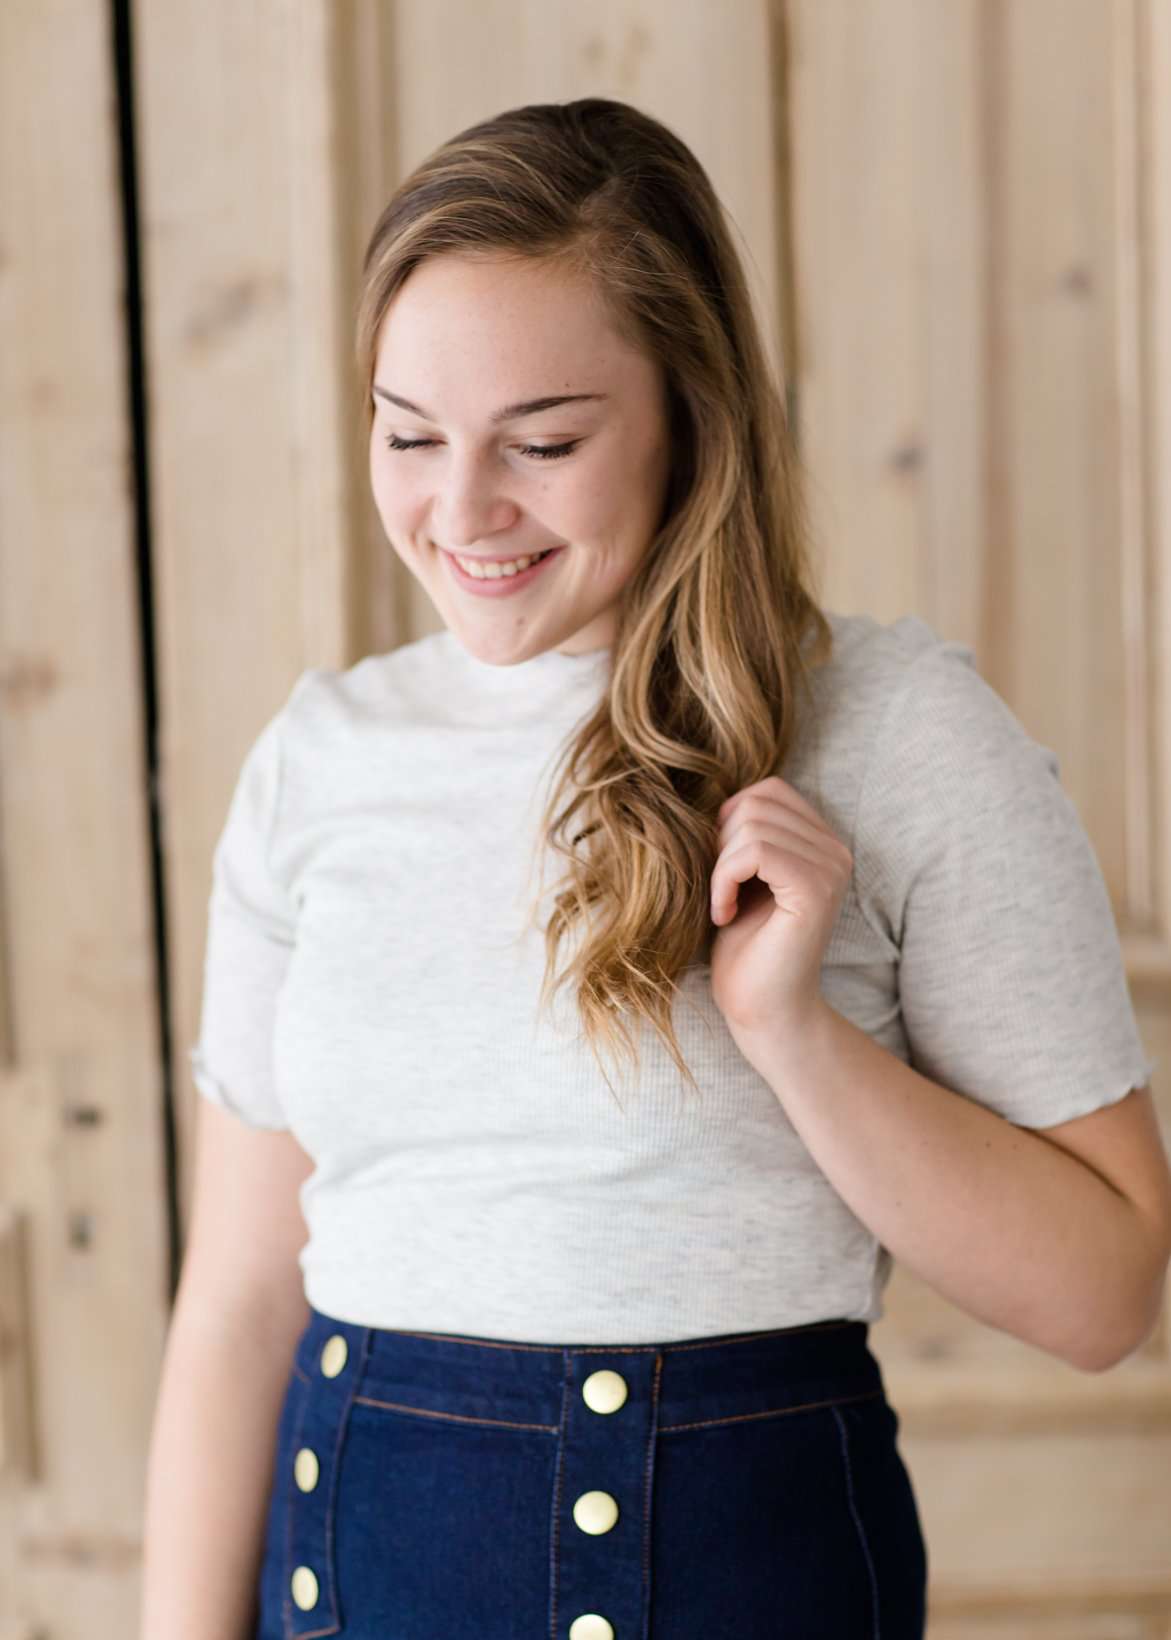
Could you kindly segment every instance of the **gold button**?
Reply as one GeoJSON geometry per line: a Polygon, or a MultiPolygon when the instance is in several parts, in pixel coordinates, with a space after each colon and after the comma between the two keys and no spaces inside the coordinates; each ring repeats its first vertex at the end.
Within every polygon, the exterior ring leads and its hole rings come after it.
{"type": "Polygon", "coordinates": [[[618,1506],[613,1496],[601,1489],[580,1494],[573,1507],[574,1519],[579,1528],[588,1533],[596,1535],[610,1531],[618,1517],[618,1506]]]}
{"type": "Polygon", "coordinates": [[[619,1372],[606,1369],[593,1372],[585,1380],[582,1386],[582,1396],[587,1406],[596,1412],[606,1414],[615,1411],[625,1403],[628,1392],[626,1382],[619,1372]]]}
{"type": "Polygon", "coordinates": [[[316,1576],[310,1568],[304,1565],[298,1565],[291,1576],[291,1591],[293,1599],[298,1608],[302,1610],[310,1610],[317,1604],[319,1591],[316,1576]]]}
{"type": "Polygon", "coordinates": [[[294,1461],[294,1476],[297,1486],[304,1492],[311,1492],[316,1485],[319,1477],[319,1464],[316,1454],[311,1448],[303,1447],[296,1454],[294,1461]]]}
{"type": "Polygon", "coordinates": [[[595,1612],[579,1615],[571,1624],[568,1633],[568,1640],[614,1640],[615,1631],[609,1621],[595,1612]]]}
{"type": "Polygon", "coordinates": [[[342,1371],[347,1359],[348,1349],[345,1336],[334,1334],[326,1341],[321,1354],[321,1370],[324,1375],[331,1378],[336,1376],[342,1371]]]}

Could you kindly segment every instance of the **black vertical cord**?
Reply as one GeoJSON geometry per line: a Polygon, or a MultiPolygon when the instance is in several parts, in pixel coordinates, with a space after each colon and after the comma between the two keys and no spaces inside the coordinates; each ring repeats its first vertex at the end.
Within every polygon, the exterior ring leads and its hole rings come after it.
{"type": "Polygon", "coordinates": [[[168,1024],[170,1018],[165,900],[163,889],[163,814],[159,800],[159,724],[151,554],[151,522],[147,420],[148,412],[138,220],[138,193],[130,0],[109,0],[115,88],[124,280],[123,313],[131,444],[130,483],[132,487],[143,713],[144,763],[147,773],[148,822],[155,959],[158,1037],[163,1101],[164,1179],[168,1237],[168,1303],[173,1302],[179,1273],[180,1237],[174,1083],[174,1053],[168,1024]]]}

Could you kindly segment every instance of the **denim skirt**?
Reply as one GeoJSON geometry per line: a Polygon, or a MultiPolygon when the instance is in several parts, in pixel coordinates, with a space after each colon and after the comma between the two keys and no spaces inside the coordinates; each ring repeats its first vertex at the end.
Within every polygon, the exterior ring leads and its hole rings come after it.
{"type": "Polygon", "coordinates": [[[844,1320],[651,1344],[533,1343],[368,1327],[313,1310],[296,1348],[280,1415],[259,1585],[257,1640],[646,1640],[923,1640],[928,1558],[912,1484],[897,1445],[898,1426],[864,1322],[844,1320]]]}

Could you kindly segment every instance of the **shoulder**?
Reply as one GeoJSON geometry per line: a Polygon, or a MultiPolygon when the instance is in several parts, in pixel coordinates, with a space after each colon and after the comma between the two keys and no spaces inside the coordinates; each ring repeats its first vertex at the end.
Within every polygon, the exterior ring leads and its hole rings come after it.
{"type": "Polygon", "coordinates": [[[387,651],[369,654],[346,667],[310,666],[297,675],[284,701],[265,732],[274,738],[274,780],[280,793],[275,802],[282,832],[290,835],[378,784],[412,767],[419,752],[418,733],[426,733],[444,711],[451,692],[451,672],[459,663],[446,629],[387,651]]]}
{"type": "Polygon", "coordinates": [[[941,636],[930,622],[909,613],[886,624],[869,615],[826,612],[833,634],[832,655],[812,672],[809,710],[798,731],[792,767],[815,778],[826,802],[850,829],[865,779],[889,754],[889,741],[912,741],[906,748],[910,753],[954,724],[970,723],[972,697],[994,695],[979,674],[971,647],[941,636]]]}
{"type": "Polygon", "coordinates": [[[1000,791],[1017,790],[1023,781],[1046,781],[1060,774],[1056,751],[1035,739],[1009,704],[981,672],[973,649],[960,641],[940,638],[925,623],[916,621],[926,631],[908,655],[901,677],[890,684],[868,762],[866,796],[869,801],[875,786],[925,793],[931,801],[941,801],[936,792],[970,801],[978,794],[984,806],[1000,791]]]}
{"type": "Polygon", "coordinates": [[[971,646],[941,637],[916,617],[900,668],[884,663],[870,674],[883,677],[860,756],[862,773],[854,804],[854,843],[861,885],[886,894],[891,908],[903,898],[911,883],[945,879],[959,891],[992,871],[1004,885],[1019,873],[1085,870],[1088,845],[1075,805],[1062,785],[1057,751],[1034,737],[1009,704],[982,674],[971,646]]]}
{"type": "Polygon", "coordinates": [[[827,612],[834,638],[832,656],[813,675],[824,709],[849,721],[872,723],[883,716],[897,696],[915,684],[931,690],[939,673],[976,673],[975,653],[968,645],[941,636],[925,619],[909,613],[885,624],[868,615],[827,612]]]}
{"type": "Polygon", "coordinates": [[[418,720],[429,702],[441,697],[457,659],[449,632],[445,629],[384,652],[372,653],[345,667],[308,666],[297,676],[278,715],[287,747],[293,752],[329,741],[337,743],[371,725],[418,720]]]}
{"type": "Polygon", "coordinates": [[[905,615],[885,625],[870,616],[831,614],[834,655],[812,674],[815,709],[799,736],[794,780],[853,851],[862,885],[912,873],[936,851],[955,851],[957,834],[975,829],[989,848],[1019,838],[1022,827],[1052,834],[1054,809],[1069,806],[1060,788],[1058,759],[1052,749],[1035,740],[999,693],[982,676],[971,646],[945,637],[918,615],[905,615]]]}
{"type": "Polygon", "coordinates": [[[835,640],[832,658],[813,673],[817,726],[823,760],[830,749],[838,763],[864,772],[868,783],[893,766],[905,775],[919,770],[937,775],[957,760],[965,770],[998,765],[1007,750],[1035,757],[1038,752],[1056,768],[1054,753],[1033,740],[1009,705],[981,673],[974,650],[967,643],[944,637],[920,616],[907,614],[886,625],[867,615],[830,615],[835,640]]]}

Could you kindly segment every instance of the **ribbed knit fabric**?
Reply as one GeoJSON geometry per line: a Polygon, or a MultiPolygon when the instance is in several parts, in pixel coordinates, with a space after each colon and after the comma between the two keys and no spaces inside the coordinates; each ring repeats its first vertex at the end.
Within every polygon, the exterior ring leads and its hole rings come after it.
{"type": "MultiPolygon", "coordinates": [[[[704,963],[686,971],[674,1015],[681,1046],[701,1091],[693,1095],[653,1030],[640,1030],[641,1072],[607,1059],[614,1098],[583,1039],[569,986],[537,1017],[545,946],[538,926],[523,936],[539,815],[556,755],[606,689],[611,653],[545,654],[510,668],[480,663],[446,630],[341,669],[308,668],[249,748],[214,855],[199,1040],[188,1056],[198,1090],[254,1127],[291,1129],[316,1164],[300,1195],[310,1237],[300,1256],[307,1299],[320,1310],[355,1323],[535,1342],[657,1342],[839,1318],[878,1320],[891,1258],[816,1167],[772,1090],[740,1054],[712,1000],[704,963]]],[[[911,615],[890,623],[831,612],[836,654],[816,675],[816,698],[783,774],[855,854],[855,876],[826,953],[821,989],[831,1005],[924,1075],[1024,1126],[1045,1127],[1115,1102],[1151,1075],[1127,987],[1115,920],[1098,861],[1049,749],[1035,741],[975,667],[973,652],[911,615]]],[[[546,855],[546,910],[561,862],[546,855]]]]}

